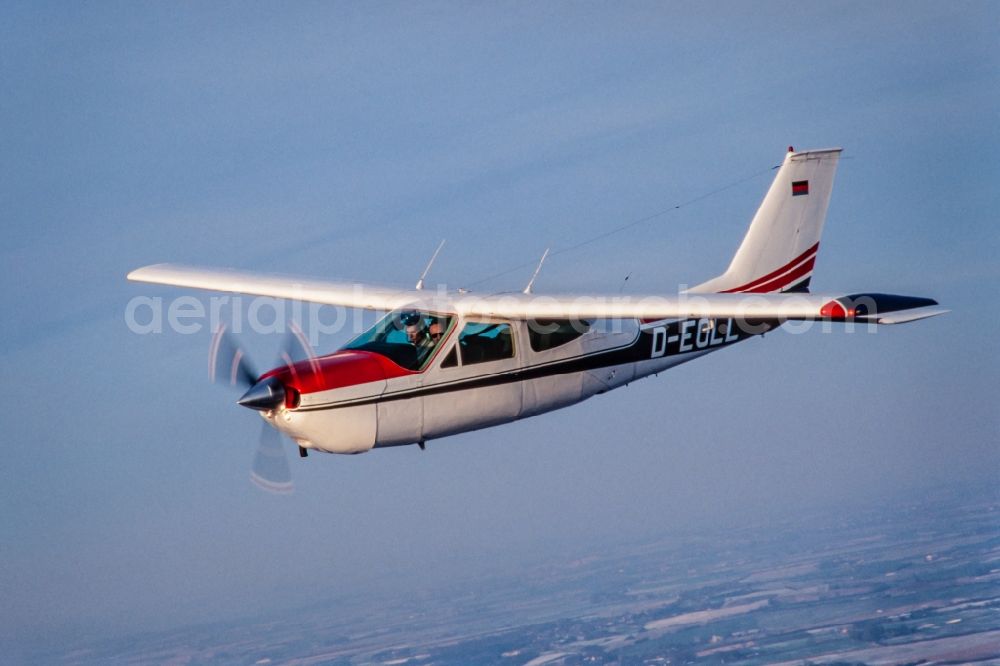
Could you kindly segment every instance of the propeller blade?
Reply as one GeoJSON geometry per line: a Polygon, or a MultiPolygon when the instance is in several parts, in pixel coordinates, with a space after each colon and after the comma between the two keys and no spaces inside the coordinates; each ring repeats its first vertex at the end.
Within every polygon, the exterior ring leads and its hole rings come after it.
{"type": "Polygon", "coordinates": [[[239,386],[247,389],[255,384],[258,376],[242,349],[237,345],[223,325],[215,331],[210,348],[208,361],[210,381],[235,386],[239,386]]]}
{"type": "Polygon", "coordinates": [[[295,374],[302,368],[296,369],[296,364],[301,361],[308,360],[310,372],[316,373],[320,370],[317,358],[305,334],[295,321],[291,319],[279,354],[280,360],[295,374]]]}
{"type": "Polygon", "coordinates": [[[283,445],[281,434],[264,421],[250,476],[250,480],[261,489],[274,494],[290,494],[294,488],[291,477],[290,469],[283,445]]]}

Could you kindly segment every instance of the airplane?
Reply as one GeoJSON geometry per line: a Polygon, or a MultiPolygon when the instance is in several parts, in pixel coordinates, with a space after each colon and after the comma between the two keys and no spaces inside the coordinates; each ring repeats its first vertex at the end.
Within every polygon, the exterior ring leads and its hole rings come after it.
{"type": "Polygon", "coordinates": [[[423,450],[426,441],[506,423],[566,407],[780,327],[787,322],[837,322],[871,325],[898,324],[943,314],[934,299],[878,293],[811,293],[809,289],[841,148],[797,151],[790,147],[728,268],[718,276],[675,295],[624,296],[535,294],[532,288],[537,271],[523,292],[478,294],[463,290],[423,290],[423,278],[411,289],[168,264],[145,266],[127,274],[130,281],[253,295],[386,312],[372,327],[333,353],[296,360],[285,352],[283,363],[259,375],[254,371],[241,351],[221,329],[212,341],[212,359],[223,375],[246,389],[238,404],[257,411],[266,420],[252,480],[275,493],[291,491],[290,476],[277,431],[291,437],[303,458],[311,451],[354,455],[377,448],[416,444],[423,450]]]}

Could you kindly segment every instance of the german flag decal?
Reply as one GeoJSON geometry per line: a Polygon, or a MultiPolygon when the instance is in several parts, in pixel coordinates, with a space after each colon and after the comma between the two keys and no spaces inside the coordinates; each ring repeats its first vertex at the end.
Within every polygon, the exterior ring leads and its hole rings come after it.
{"type": "Polygon", "coordinates": [[[809,195],[809,184],[808,180],[803,180],[801,181],[796,181],[792,182],[792,196],[809,195]]]}

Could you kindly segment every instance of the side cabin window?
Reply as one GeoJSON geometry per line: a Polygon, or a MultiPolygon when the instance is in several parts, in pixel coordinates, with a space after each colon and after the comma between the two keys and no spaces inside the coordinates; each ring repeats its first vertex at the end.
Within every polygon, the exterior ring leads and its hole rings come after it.
{"type": "Polygon", "coordinates": [[[433,355],[435,350],[447,336],[453,322],[453,317],[422,311],[396,311],[389,314],[370,329],[347,344],[343,349],[365,351],[385,356],[398,365],[409,370],[418,371],[422,369],[433,355]]]}
{"type": "Polygon", "coordinates": [[[467,322],[459,336],[458,345],[460,350],[462,365],[468,365],[513,358],[515,354],[511,325],[507,323],[489,323],[467,322]]]}
{"type": "Polygon", "coordinates": [[[561,346],[582,336],[589,328],[588,322],[577,320],[530,320],[528,324],[528,333],[531,349],[535,352],[541,352],[561,346]]]}
{"type": "Polygon", "coordinates": [[[458,345],[456,343],[451,349],[445,357],[441,364],[441,367],[444,368],[456,367],[458,365],[457,356],[458,345]]]}

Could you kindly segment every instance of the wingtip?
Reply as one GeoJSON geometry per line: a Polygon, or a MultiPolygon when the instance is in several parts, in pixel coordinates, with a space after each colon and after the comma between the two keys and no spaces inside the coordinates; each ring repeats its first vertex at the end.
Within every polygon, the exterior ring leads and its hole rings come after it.
{"type": "Polygon", "coordinates": [[[167,264],[159,263],[140,267],[135,269],[134,269],[127,273],[126,278],[129,281],[146,281],[150,271],[166,265],[167,264]]]}

